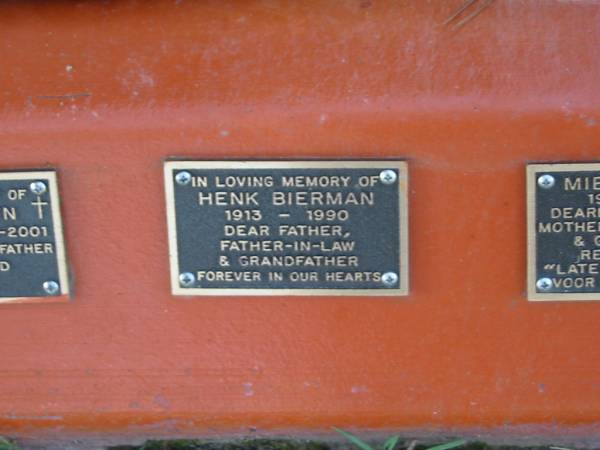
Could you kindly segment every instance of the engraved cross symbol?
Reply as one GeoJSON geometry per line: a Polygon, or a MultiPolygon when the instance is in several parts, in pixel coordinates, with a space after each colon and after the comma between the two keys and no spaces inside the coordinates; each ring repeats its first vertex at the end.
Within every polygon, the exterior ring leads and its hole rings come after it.
{"type": "Polygon", "coordinates": [[[44,218],[44,211],[43,207],[48,205],[48,203],[46,202],[41,201],[41,197],[37,195],[37,199],[36,201],[31,203],[34,207],[38,207],[37,208],[38,217],[40,220],[44,218]]]}

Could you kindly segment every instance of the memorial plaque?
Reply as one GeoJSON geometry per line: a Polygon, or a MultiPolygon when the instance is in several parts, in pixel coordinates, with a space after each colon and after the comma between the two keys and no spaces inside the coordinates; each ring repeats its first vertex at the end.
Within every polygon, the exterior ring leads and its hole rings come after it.
{"type": "Polygon", "coordinates": [[[69,291],[58,190],[55,171],[36,171],[34,172],[0,172],[0,303],[36,301],[64,301],[69,291]]]}
{"type": "Polygon", "coordinates": [[[528,166],[527,173],[528,208],[528,296],[530,300],[600,300],[600,164],[533,164],[528,166]]]}
{"type": "Polygon", "coordinates": [[[306,161],[282,162],[198,161],[173,161],[165,163],[165,179],[169,237],[172,292],[177,295],[405,295],[408,291],[407,168],[403,161],[306,161]]]}

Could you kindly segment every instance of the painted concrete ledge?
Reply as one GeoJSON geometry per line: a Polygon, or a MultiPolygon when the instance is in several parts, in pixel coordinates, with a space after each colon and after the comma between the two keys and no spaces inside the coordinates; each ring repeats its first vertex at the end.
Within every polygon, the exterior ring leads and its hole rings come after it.
{"type": "Polygon", "coordinates": [[[534,161],[593,161],[600,156],[600,2],[589,0],[498,0],[464,27],[448,24],[465,0],[415,0],[267,2],[263,1],[41,2],[0,1],[0,170],[46,167],[58,168],[69,262],[74,278],[73,302],[61,305],[7,305],[0,313],[0,433],[15,437],[22,449],[101,449],[118,445],[141,445],[145,440],[194,437],[221,439],[293,437],[331,441],[330,427],[356,428],[357,435],[378,440],[393,433],[438,442],[456,436],[492,444],[555,445],[567,448],[600,448],[600,303],[534,304],[526,300],[525,164],[534,161]],[[407,159],[411,170],[411,296],[401,300],[289,298],[178,300],[170,296],[162,165],[169,156],[196,159],[407,159]]]}

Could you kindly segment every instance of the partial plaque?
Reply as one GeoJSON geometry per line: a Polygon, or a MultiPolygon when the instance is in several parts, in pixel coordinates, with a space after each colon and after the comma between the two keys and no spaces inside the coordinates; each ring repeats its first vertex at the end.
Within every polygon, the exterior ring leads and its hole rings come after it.
{"type": "Polygon", "coordinates": [[[37,302],[65,301],[69,292],[60,208],[59,195],[55,171],[34,171],[30,172],[0,172],[0,303],[15,302],[37,302]]]}
{"type": "Polygon", "coordinates": [[[406,163],[398,161],[324,161],[262,162],[218,161],[173,161],[165,163],[165,177],[172,291],[176,295],[361,295],[365,296],[404,295],[408,294],[408,259],[407,176],[406,163]]]}
{"type": "Polygon", "coordinates": [[[532,164],[527,167],[528,221],[528,299],[533,300],[600,300],[600,164],[579,164],[532,164]]]}

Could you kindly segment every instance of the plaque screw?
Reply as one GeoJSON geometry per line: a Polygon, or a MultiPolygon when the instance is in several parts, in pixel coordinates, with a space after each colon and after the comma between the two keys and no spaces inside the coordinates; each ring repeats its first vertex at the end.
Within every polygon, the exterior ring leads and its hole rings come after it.
{"type": "Polygon", "coordinates": [[[50,295],[56,295],[59,291],[59,284],[55,281],[45,281],[42,286],[45,292],[50,295]]]}
{"type": "Polygon", "coordinates": [[[382,275],[381,279],[383,284],[387,287],[393,287],[398,281],[398,275],[394,272],[387,272],[382,275]]]}
{"type": "Polygon", "coordinates": [[[537,288],[542,291],[549,291],[552,287],[552,280],[549,278],[545,277],[537,280],[536,285],[537,288]]]}
{"type": "Polygon", "coordinates": [[[47,189],[45,184],[43,182],[39,181],[35,181],[31,183],[29,187],[31,192],[37,195],[40,195],[46,192],[47,189]]]}
{"type": "Polygon", "coordinates": [[[185,171],[180,171],[175,177],[175,179],[178,185],[186,185],[191,181],[192,177],[192,176],[189,172],[185,171]]]}
{"type": "Polygon", "coordinates": [[[195,279],[194,275],[190,272],[184,272],[179,275],[179,281],[182,287],[190,287],[194,284],[195,280],[195,279]]]}
{"type": "Polygon", "coordinates": [[[388,169],[387,169],[380,172],[379,177],[382,183],[386,185],[390,185],[396,182],[397,178],[397,175],[395,171],[388,169]]]}
{"type": "Polygon", "coordinates": [[[543,174],[545,175],[540,176],[537,181],[539,186],[545,189],[549,189],[555,185],[555,178],[551,175],[547,174],[543,174]]]}

